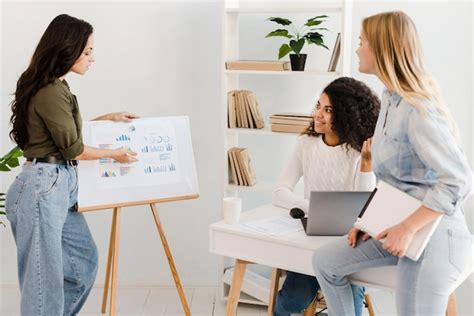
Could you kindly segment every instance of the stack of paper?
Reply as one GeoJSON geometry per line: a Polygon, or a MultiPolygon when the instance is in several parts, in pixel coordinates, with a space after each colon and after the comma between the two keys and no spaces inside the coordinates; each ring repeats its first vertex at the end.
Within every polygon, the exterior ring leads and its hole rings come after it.
{"type": "Polygon", "coordinates": [[[281,236],[285,235],[302,230],[303,230],[300,220],[296,220],[287,216],[282,216],[280,215],[252,221],[244,222],[240,224],[243,228],[266,235],[277,236],[281,236]]]}

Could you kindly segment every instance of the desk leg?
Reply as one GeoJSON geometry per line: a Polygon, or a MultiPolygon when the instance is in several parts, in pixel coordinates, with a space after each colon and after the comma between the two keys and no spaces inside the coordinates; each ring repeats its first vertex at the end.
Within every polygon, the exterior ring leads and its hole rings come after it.
{"type": "Polygon", "coordinates": [[[118,269],[119,247],[119,236],[120,220],[121,208],[114,208],[115,225],[113,254],[112,259],[112,267],[111,288],[110,307],[110,311],[109,316],[115,316],[116,312],[116,298],[117,276],[118,269]]]}
{"type": "Polygon", "coordinates": [[[228,299],[226,310],[226,316],[235,316],[236,314],[237,306],[240,295],[241,288],[243,281],[247,264],[248,262],[238,259],[237,259],[235,264],[233,276],[228,299]]]}
{"type": "Polygon", "coordinates": [[[275,300],[278,293],[280,276],[282,271],[281,270],[277,268],[273,268],[272,270],[272,274],[270,292],[268,310],[268,316],[273,316],[275,300]]]}
{"type": "Polygon", "coordinates": [[[116,214],[115,209],[114,209],[112,221],[111,228],[109,243],[109,248],[106,268],[106,272],[104,290],[102,303],[101,314],[105,314],[106,310],[108,294],[108,292],[110,285],[110,271],[113,259],[114,252],[113,254],[114,247],[116,222],[116,214]]]}
{"type": "Polygon", "coordinates": [[[156,208],[155,204],[150,204],[152,212],[163,246],[176,286],[181,302],[183,308],[186,316],[190,316],[191,315],[183,289],[179,277],[172,255],[169,248],[163,228],[159,217],[156,208]]]}

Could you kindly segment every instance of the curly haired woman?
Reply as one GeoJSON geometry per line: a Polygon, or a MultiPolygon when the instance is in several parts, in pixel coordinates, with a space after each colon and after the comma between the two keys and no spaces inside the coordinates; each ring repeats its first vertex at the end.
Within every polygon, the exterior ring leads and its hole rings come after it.
{"type": "MultiPolygon", "coordinates": [[[[273,204],[288,209],[297,207],[307,212],[309,204],[310,191],[371,191],[375,186],[375,177],[372,171],[370,150],[371,144],[370,138],[373,134],[379,112],[380,102],[377,96],[363,83],[352,78],[342,77],[330,83],[323,91],[313,113],[314,119],[314,125],[303,135],[298,138],[296,148],[279,179],[273,193],[273,204]],[[302,176],[304,181],[304,197],[294,194],[293,188],[302,176]]],[[[275,315],[280,316],[298,313],[305,309],[314,298],[319,287],[316,277],[287,271],[287,277],[282,288],[278,294],[275,305],[275,315]]],[[[364,288],[354,286],[353,291],[357,315],[361,315],[364,295],[364,288]]]]}

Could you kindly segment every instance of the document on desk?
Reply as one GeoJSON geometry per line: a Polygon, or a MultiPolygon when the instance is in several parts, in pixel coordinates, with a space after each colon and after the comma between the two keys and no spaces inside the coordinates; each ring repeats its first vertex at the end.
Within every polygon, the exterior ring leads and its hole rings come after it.
{"type": "Polygon", "coordinates": [[[281,236],[302,230],[303,230],[300,220],[296,220],[285,216],[275,216],[267,218],[251,221],[241,223],[240,226],[245,229],[248,230],[266,235],[275,236],[281,236]]]}

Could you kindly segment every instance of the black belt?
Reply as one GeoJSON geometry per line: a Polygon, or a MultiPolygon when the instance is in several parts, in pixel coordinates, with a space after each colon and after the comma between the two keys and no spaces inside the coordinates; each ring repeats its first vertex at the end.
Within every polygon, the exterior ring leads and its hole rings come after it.
{"type": "Polygon", "coordinates": [[[33,161],[45,163],[55,164],[72,166],[76,166],[78,165],[78,161],[76,160],[62,160],[52,156],[47,156],[49,157],[41,158],[27,158],[27,161],[33,162],[33,161]]]}

